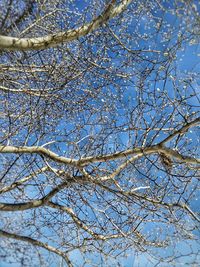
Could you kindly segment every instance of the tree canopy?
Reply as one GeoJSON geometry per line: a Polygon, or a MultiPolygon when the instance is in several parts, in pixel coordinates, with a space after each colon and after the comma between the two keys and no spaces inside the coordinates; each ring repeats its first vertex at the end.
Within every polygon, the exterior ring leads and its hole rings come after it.
{"type": "Polygon", "coordinates": [[[1,0],[0,5],[0,154],[0,209],[1,213],[0,228],[0,258],[2,262],[13,263],[17,266],[65,266],[134,266],[145,266],[144,261],[149,261],[150,266],[180,266],[185,263],[194,266],[200,261],[199,246],[199,179],[200,175],[199,136],[200,117],[199,112],[200,91],[199,40],[200,35],[199,2],[194,0],[155,0],[149,1],[119,0],[69,0],[39,0],[29,1],[1,0]]]}

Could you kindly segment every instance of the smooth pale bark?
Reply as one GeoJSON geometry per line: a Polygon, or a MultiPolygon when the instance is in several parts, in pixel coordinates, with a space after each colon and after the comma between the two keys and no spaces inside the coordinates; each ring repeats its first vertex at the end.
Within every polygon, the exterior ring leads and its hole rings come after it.
{"type": "MultiPolygon", "coordinates": [[[[125,158],[130,155],[134,155],[140,157],[146,155],[157,153],[163,153],[167,156],[178,159],[182,162],[192,164],[200,164],[200,159],[188,156],[185,156],[181,154],[177,151],[166,147],[162,145],[155,145],[151,147],[141,148],[135,148],[122,151],[116,153],[99,156],[89,157],[83,158],[78,160],[76,159],[72,159],[61,156],[59,156],[55,153],[49,150],[42,147],[30,147],[24,146],[26,147],[4,146],[0,146],[0,153],[8,153],[19,154],[23,153],[30,154],[37,154],[42,155],[55,161],[58,162],[78,167],[82,167],[91,163],[104,162],[111,160],[115,160],[121,158],[125,158]]],[[[130,160],[129,158],[128,162],[132,161],[132,159],[130,160]]],[[[135,159],[137,158],[136,156],[135,159]]]]}
{"type": "Polygon", "coordinates": [[[20,50],[18,51],[27,50],[39,50],[57,46],[57,45],[75,40],[90,33],[98,28],[105,23],[110,19],[116,16],[122,12],[130,4],[132,0],[123,0],[119,5],[115,6],[116,1],[112,0],[105,10],[99,16],[94,19],[89,23],[84,24],[78,28],[72,29],[65,31],[40,37],[32,38],[19,38],[0,35],[0,49],[5,50],[5,49],[10,50],[20,50]]]}
{"type": "Polygon", "coordinates": [[[0,153],[11,153],[16,154],[20,153],[37,154],[42,155],[47,158],[49,158],[57,162],[58,162],[75,166],[77,166],[77,164],[78,160],[72,159],[57,155],[57,154],[43,147],[37,146],[29,146],[31,147],[25,146],[18,147],[14,146],[0,146],[0,153]]]}
{"type": "Polygon", "coordinates": [[[49,150],[42,147],[39,147],[35,146],[31,147],[23,146],[25,147],[5,146],[0,146],[0,153],[11,153],[15,154],[22,153],[33,154],[37,154],[42,155],[55,161],[58,162],[75,166],[81,166],[92,163],[103,162],[110,160],[113,160],[121,158],[125,158],[130,155],[136,155],[140,156],[150,154],[157,153],[161,153],[159,152],[166,154],[167,156],[176,158],[181,161],[187,163],[195,164],[199,164],[200,163],[200,159],[182,155],[176,151],[175,150],[158,145],[155,145],[151,147],[141,148],[135,148],[122,151],[116,153],[110,154],[95,157],[88,157],[80,159],[81,160],[67,158],[62,156],[60,156],[53,152],[49,150]]]}

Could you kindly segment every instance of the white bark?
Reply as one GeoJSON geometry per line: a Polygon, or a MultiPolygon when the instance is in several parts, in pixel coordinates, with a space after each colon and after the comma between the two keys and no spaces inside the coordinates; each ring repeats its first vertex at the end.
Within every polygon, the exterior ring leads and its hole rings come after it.
{"type": "Polygon", "coordinates": [[[78,160],[74,159],[72,159],[60,156],[53,152],[43,147],[35,146],[30,147],[26,146],[17,147],[15,146],[0,146],[0,153],[13,153],[15,154],[22,153],[37,154],[42,155],[53,160],[57,162],[63,163],[75,166],[77,165],[78,160]]]}
{"type": "Polygon", "coordinates": [[[26,146],[22,147],[10,146],[2,146],[1,144],[0,149],[0,153],[10,153],[17,154],[22,153],[33,154],[37,154],[42,155],[55,161],[58,162],[78,167],[81,167],[87,165],[91,163],[104,162],[111,160],[115,160],[121,158],[125,158],[130,155],[135,155],[134,159],[129,159],[127,162],[133,161],[139,157],[146,155],[158,153],[163,153],[170,157],[174,158],[182,162],[192,164],[200,164],[200,159],[188,156],[185,156],[174,150],[160,145],[155,145],[150,147],[142,148],[136,148],[130,149],[123,151],[117,152],[112,154],[108,154],[100,156],[88,157],[79,159],[71,159],[66,157],[60,156],[50,150],[46,149],[42,147],[33,146],[31,147],[26,146]]]}
{"type": "Polygon", "coordinates": [[[12,37],[0,35],[0,49],[15,50],[39,50],[57,46],[57,45],[75,40],[90,33],[98,28],[105,23],[110,19],[118,15],[130,4],[132,0],[124,0],[117,6],[115,6],[116,1],[112,0],[105,10],[99,16],[94,19],[89,23],[84,24],[80,27],[57,33],[39,37],[34,38],[22,38],[12,37]]]}

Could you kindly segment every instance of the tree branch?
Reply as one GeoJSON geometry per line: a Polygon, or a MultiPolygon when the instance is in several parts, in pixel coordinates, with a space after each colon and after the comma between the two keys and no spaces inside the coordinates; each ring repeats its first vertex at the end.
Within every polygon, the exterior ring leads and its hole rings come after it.
{"type": "MultiPolygon", "coordinates": [[[[172,149],[166,147],[162,145],[163,141],[159,144],[144,148],[140,147],[117,152],[115,153],[96,156],[87,157],[79,159],[72,159],[61,156],[59,156],[55,153],[43,147],[39,146],[34,146],[30,147],[26,146],[19,147],[11,146],[0,146],[0,153],[16,153],[14,154],[22,153],[39,154],[58,162],[70,165],[77,167],[82,167],[91,163],[104,162],[111,160],[115,160],[121,158],[125,158],[131,155],[135,155],[135,159],[142,156],[157,153],[163,153],[170,157],[175,158],[182,162],[192,164],[200,164],[200,159],[188,156],[183,156],[178,152],[172,149]]],[[[133,158],[131,161],[135,160],[133,158]]]]}
{"type": "Polygon", "coordinates": [[[68,183],[65,181],[52,190],[44,197],[38,200],[34,200],[29,202],[23,203],[16,203],[18,204],[10,203],[0,203],[0,210],[3,211],[22,211],[24,210],[36,208],[44,205],[55,195],[61,190],[66,187],[68,183]]]}
{"type": "Polygon", "coordinates": [[[2,236],[6,238],[9,238],[13,239],[30,243],[35,246],[38,246],[43,248],[60,256],[65,260],[69,267],[73,267],[72,263],[71,262],[65,253],[47,244],[42,242],[26,236],[23,236],[12,233],[10,233],[6,231],[0,230],[0,236],[2,236]]]}
{"type": "Polygon", "coordinates": [[[54,47],[64,42],[69,42],[75,40],[92,32],[98,28],[110,19],[118,15],[130,4],[132,0],[123,0],[118,6],[114,6],[117,0],[112,0],[103,12],[89,23],[83,25],[75,29],[71,29],[67,31],[60,32],[56,34],[53,34],[45,36],[33,38],[19,38],[0,35],[0,49],[17,50],[38,50],[45,49],[50,47],[54,47]]]}
{"type": "Polygon", "coordinates": [[[161,142],[160,141],[160,145],[161,145],[170,141],[176,136],[179,134],[185,134],[183,133],[187,132],[188,129],[194,126],[199,124],[200,122],[200,117],[199,117],[194,120],[188,123],[187,123],[182,127],[178,130],[175,130],[172,134],[167,137],[161,142]]]}
{"type": "Polygon", "coordinates": [[[97,182],[97,184],[106,190],[112,193],[122,195],[126,197],[134,197],[138,199],[146,201],[155,205],[160,205],[169,209],[174,208],[180,208],[184,210],[190,214],[196,221],[200,222],[200,218],[189,208],[186,204],[178,202],[170,203],[165,202],[161,200],[151,198],[145,195],[143,195],[135,192],[137,191],[134,189],[130,191],[118,190],[111,188],[102,183],[97,182]]]}
{"type": "Polygon", "coordinates": [[[34,96],[41,97],[51,97],[51,95],[49,95],[45,92],[41,91],[38,90],[38,91],[30,89],[19,89],[9,88],[4,86],[0,86],[0,90],[7,93],[21,93],[34,96]]]}
{"type": "Polygon", "coordinates": [[[68,158],[60,156],[59,156],[55,153],[43,147],[35,146],[30,147],[26,146],[17,147],[15,146],[4,146],[0,145],[0,153],[13,153],[15,154],[22,153],[37,154],[42,155],[53,160],[57,162],[63,163],[75,166],[77,166],[78,160],[68,158]]]}
{"type": "Polygon", "coordinates": [[[37,171],[36,171],[25,177],[20,180],[17,181],[11,184],[12,185],[4,186],[4,187],[0,189],[0,194],[7,192],[23,184],[28,181],[33,177],[44,172],[48,170],[48,167],[46,166],[42,168],[37,171]]]}
{"type": "Polygon", "coordinates": [[[96,239],[103,240],[105,240],[111,238],[116,238],[120,236],[116,235],[113,235],[109,237],[104,236],[96,233],[94,232],[78,218],[72,209],[68,207],[62,206],[58,204],[54,203],[50,201],[46,203],[48,204],[47,205],[52,208],[65,212],[69,215],[70,215],[73,220],[77,226],[83,229],[84,230],[96,239]]]}

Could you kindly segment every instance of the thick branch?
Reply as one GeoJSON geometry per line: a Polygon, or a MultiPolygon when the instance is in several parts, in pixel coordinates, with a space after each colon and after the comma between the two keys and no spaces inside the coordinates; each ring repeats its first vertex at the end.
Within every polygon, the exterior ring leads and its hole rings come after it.
{"type": "Polygon", "coordinates": [[[58,162],[74,166],[79,167],[87,165],[91,163],[104,162],[111,160],[115,160],[121,158],[125,158],[131,155],[139,156],[134,159],[136,159],[144,155],[147,155],[157,153],[165,153],[167,156],[178,159],[182,162],[192,164],[200,164],[200,159],[188,156],[184,156],[172,149],[171,149],[159,144],[160,145],[156,145],[149,147],[144,148],[138,147],[140,148],[134,148],[114,153],[111,154],[107,154],[99,156],[94,156],[82,158],[78,160],[76,159],[72,159],[61,156],[59,156],[55,153],[43,147],[35,146],[30,147],[26,146],[21,147],[9,146],[0,146],[0,153],[16,153],[14,154],[23,153],[28,153],[32,154],[36,153],[37,154],[42,155],[55,161],[58,162]]]}
{"type": "Polygon", "coordinates": [[[175,130],[172,134],[167,137],[159,144],[162,144],[160,145],[165,144],[170,141],[176,136],[179,134],[185,134],[183,133],[187,132],[188,129],[199,124],[200,124],[200,117],[199,117],[194,120],[186,124],[178,130],[175,130]]]}
{"type": "Polygon", "coordinates": [[[200,159],[198,158],[191,157],[189,156],[185,156],[181,154],[177,151],[169,148],[163,147],[165,146],[161,146],[158,148],[158,152],[160,153],[164,153],[167,156],[171,158],[174,158],[180,161],[181,162],[191,164],[200,164],[200,159]]]}
{"type": "Polygon", "coordinates": [[[173,158],[175,158],[181,161],[181,162],[195,164],[200,164],[200,159],[192,157],[186,156],[181,155],[181,154],[174,150],[160,145],[155,145],[151,147],[141,148],[136,148],[130,149],[123,151],[117,152],[112,154],[108,154],[100,156],[89,157],[83,158],[78,161],[78,164],[85,165],[90,164],[88,163],[104,162],[121,158],[125,158],[130,155],[134,155],[136,156],[132,159],[127,160],[122,166],[123,169],[123,165],[133,161],[137,159],[142,156],[161,152],[173,158]]]}
{"type": "Polygon", "coordinates": [[[55,153],[43,147],[35,146],[30,147],[26,146],[21,147],[9,146],[0,146],[0,153],[13,153],[15,154],[22,153],[37,154],[42,155],[53,160],[57,162],[63,163],[71,165],[76,166],[78,161],[74,159],[67,158],[65,157],[59,156],[55,153]]]}
{"type": "MultiPolygon", "coordinates": [[[[16,203],[18,204],[12,203],[4,203],[0,202],[0,210],[5,211],[20,211],[35,208],[42,206],[44,206],[51,198],[68,185],[72,183],[82,183],[87,182],[87,178],[82,176],[71,176],[64,171],[52,168],[52,170],[56,175],[60,176],[66,180],[51,191],[44,197],[42,199],[30,201],[25,203],[16,203]]],[[[0,190],[0,193],[4,193],[15,188],[30,179],[34,176],[34,172],[29,176],[25,177],[19,181],[18,181],[14,183],[9,186],[5,187],[0,190]]],[[[49,167],[47,166],[48,167],[43,167],[42,169],[35,173],[35,175],[37,175],[45,171],[50,171],[49,167]]]]}
{"type": "Polygon", "coordinates": [[[0,203],[0,210],[3,211],[20,211],[35,208],[45,205],[49,200],[61,190],[66,187],[68,183],[65,181],[59,185],[51,191],[44,197],[38,200],[34,200],[29,202],[23,203],[13,204],[15,203],[0,203]]]}
{"type": "Polygon", "coordinates": [[[62,32],[45,36],[33,38],[20,38],[4,36],[0,35],[0,49],[17,50],[34,50],[32,49],[38,50],[45,49],[50,47],[54,47],[64,42],[69,42],[77,39],[90,33],[98,28],[105,23],[110,19],[118,15],[130,4],[132,0],[123,0],[117,7],[113,5],[117,2],[114,0],[112,0],[105,10],[99,16],[94,19],[89,23],[83,25],[75,29],[71,29],[67,31],[62,32]]]}
{"type": "Polygon", "coordinates": [[[42,242],[26,236],[16,235],[18,234],[11,233],[1,230],[0,231],[0,236],[7,238],[9,238],[21,241],[27,242],[35,246],[38,246],[43,248],[60,256],[65,260],[69,267],[73,267],[72,263],[71,262],[67,256],[66,254],[59,250],[47,244],[42,242]]]}
{"type": "Polygon", "coordinates": [[[37,90],[39,91],[28,89],[19,89],[9,88],[4,86],[0,86],[0,91],[2,91],[8,93],[8,92],[11,93],[17,93],[17,94],[21,93],[29,95],[31,95],[39,97],[49,97],[51,96],[46,93],[42,91],[37,90]]]}

